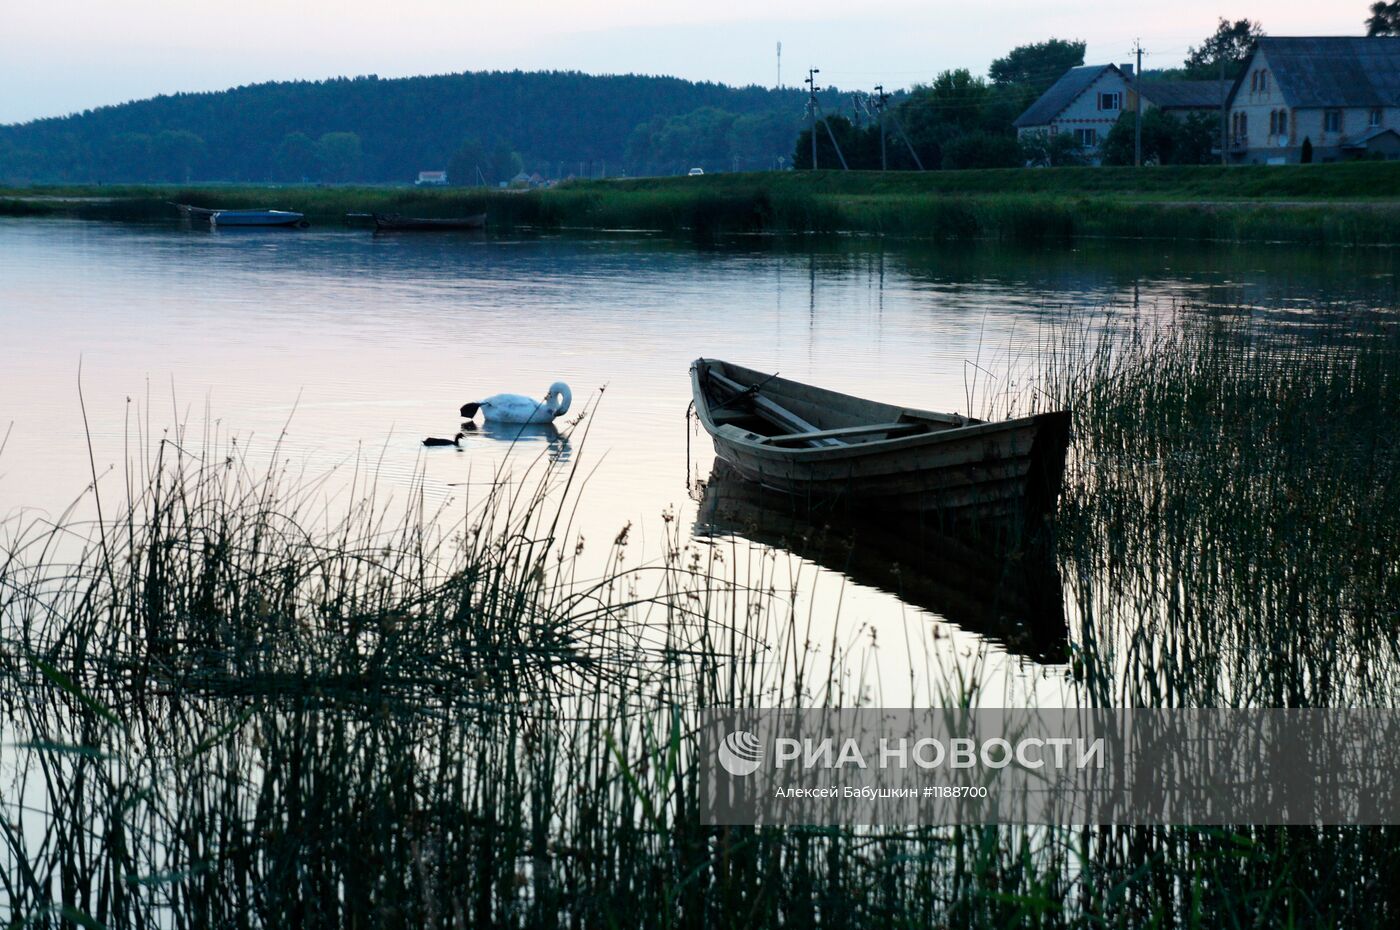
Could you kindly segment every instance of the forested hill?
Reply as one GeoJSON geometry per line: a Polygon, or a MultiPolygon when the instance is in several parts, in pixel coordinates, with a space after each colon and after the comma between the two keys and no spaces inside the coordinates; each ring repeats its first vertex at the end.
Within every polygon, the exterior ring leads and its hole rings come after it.
{"type": "Polygon", "coordinates": [[[369,77],[257,84],[221,92],[176,94],[0,128],[0,182],[257,181],[395,182],[412,180],[419,171],[452,167],[459,181],[501,180],[522,169],[549,177],[574,174],[673,173],[691,167],[718,169],[773,167],[779,157],[790,157],[803,112],[803,91],[692,82],[668,77],[519,71],[467,73],[398,79],[369,77]]]}

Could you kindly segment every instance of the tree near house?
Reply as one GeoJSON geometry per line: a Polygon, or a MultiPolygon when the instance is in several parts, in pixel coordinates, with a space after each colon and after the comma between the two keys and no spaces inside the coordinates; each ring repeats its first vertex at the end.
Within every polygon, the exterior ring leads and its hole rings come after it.
{"type": "Polygon", "coordinates": [[[521,155],[516,151],[508,140],[500,139],[495,147],[489,160],[489,169],[486,173],[490,180],[497,183],[508,182],[517,174],[523,170],[523,160],[521,155]]]}
{"type": "Polygon", "coordinates": [[[448,179],[450,184],[460,186],[476,186],[480,177],[484,176],[489,167],[485,148],[478,139],[471,137],[466,139],[453,155],[447,164],[448,179]]]}
{"type": "Polygon", "coordinates": [[[943,147],[941,167],[946,170],[980,168],[998,168],[1017,167],[1022,164],[1020,148],[1016,139],[1008,135],[987,133],[979,130],[961,135],[952,139],[943,147]]]}
{"type": "Polygon", "coordinates": [[[1370,7],[1371,16],[1365,21],[1368,36],[1393,36],[1400,35],[1400,0],[1395,0],[1389,3],[1377,2],[1370,7]]]}
{"type": "Polygon", "coordinates": [[[1083,40],[1065,40],[1053,38],[1045,41],[1016,47],[1002,57],[994,60],[990,65],[988,75],[994,85],[1006,87],[1015,86],[1026,90],[1031,99],[1039,96],[1069,69],[1083,65],[1086,45],[1083,40]]]}
{"type": "Polygon", "coordinates": [[[1261,24],[1246,18],[1231,22],[1222,16],[1219,20],[1216,31],[1198,47],[1191,47],[1184,63],[1187,77],[1205,79],[1218,77],[1221,59],[1225,62],[1226,78],[1237,76],[1245,61],[1252,52],[1259,38],[1265,34],[1261,24]]]}
{"type": "Polygon", "coordinates": [[[980,131],[1010,133],[1009,123],[991,117],[991,105],[995,100],[995,91],[983,78],[973,76],[966,68],[941,72],[930,84],[916,86],[897,109],[897,117],[924,165],[931,168],[942,165],[944,147],[957,137],[980,131]]]}
{"type": "Polygon", "coordinates": [[[1045,131],[1028,132],[1019,142],[1021,162],[1029,167],[1062,167],[1084,165],[1086,160],[1083,150],[1069,133],[1051,134],[1045,131]]]}
{"type": "MultiPolygon", "coordinates": [[[[1213,162],[1212,147],[1218,134],[1218,116],[1204,113],[1191,113],[1182,118],[1157,108],[1144,111],[1142,126],[1142,154],[1145,162],[1166,165],[1184,165],[1207,164],[1213,162]]],[[[1100,156],[1105,165],[1129,165],[1134,164],[1136,113],[1129,111],[1122,114],[1110,130],[1100,147],[1100,156]]]]}

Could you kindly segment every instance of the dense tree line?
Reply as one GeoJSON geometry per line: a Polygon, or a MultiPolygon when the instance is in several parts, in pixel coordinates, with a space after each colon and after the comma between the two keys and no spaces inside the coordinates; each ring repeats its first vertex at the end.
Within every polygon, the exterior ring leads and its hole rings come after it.
{"type": "Polygon", "coordinates": [[[510,167],[551,175],[684,171],[687,167],[732,168],[736,156],[746,168],[767,168],[789,153],[803,107],[804,93],[631,75],[593,76],[575,72],[478,72],[387,80],[374,77],[257,84],[215,93],[178,94],[0,128],[0,181],[344,181],[387,182],[412,180],[419,170],[470,166],[468,178],[495,182],[510,167]]]}
{"type": "MultiPolygon", "coordinates": [[[[545,177],[674,174],[699,166],[709,172],[812,166],[811,123],[802,119],[807,95],[800,89],[737,88],[670,78],[517,71],[485,72],[385,80],[376,77],[258,84],[221,92],[165,96],[0,129],[0,182],[157,182],[161,181],[406,182],[420,170],[447,168],[453,184],[498,184],[525,170],[545,177]]],[[[858,169],[943,169],[1073,164],[1083,160],[1071,138],[1017,138],[1013,120],[1070,68],[1084,63],[1085,42],[1052,39],[1014,49],[992,62],[984,79],[965,69],[949,70],[890,99],[884,116],[884,159],[873,109],[830,87],[818,97],[827,119],[817,130],[817,165],[858,169]]],[[[1210,78],[1237,73],[1263,31],[1256,21],[1221,19],[1216,32],[1191,49],[1182,67],[1145,74],[1144,78],[1210,78]]],[[[1150,110],[1144,118],[1144,156],[1164,164],[1209,160],[1210,130],[1200,117],[1184,120],[1150,110]]],[[[1131,160],[1132,115],[1126,113],[1104,143],[1105,161],[1131,160]]],[[[1400,28],[1400,1],[1376,5],[1368,25],[1373,33],[1400,28]]]]}

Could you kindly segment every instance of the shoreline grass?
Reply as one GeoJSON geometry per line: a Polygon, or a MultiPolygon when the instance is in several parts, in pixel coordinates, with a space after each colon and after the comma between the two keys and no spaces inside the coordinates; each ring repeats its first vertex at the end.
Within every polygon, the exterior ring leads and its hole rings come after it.
{"type": "Polygon", "coordinates": [[[460,188],[256,186],[249,185],[41,187],[0,191],[0,215],[71,215],[94,219],[137,221],[174,220],[169,201],[234,208],[269,206],[299,210],[320,225],[342,223],[346,213],[393,212],[433,217],[486,212],[494,229],[542,228],[638,229],[706,238],[743,233],[804,234],[866,233],[939,240],[989,239],[1032,243],[1067,242],[1086,237],[1288,242],[1316,245],[1400,244],[1400,163],[1358,162],[1328,165],[1286,166],[1018,169],[933,172],[792,172],[570,182],[551,190],[505,191],[460,188]]]}

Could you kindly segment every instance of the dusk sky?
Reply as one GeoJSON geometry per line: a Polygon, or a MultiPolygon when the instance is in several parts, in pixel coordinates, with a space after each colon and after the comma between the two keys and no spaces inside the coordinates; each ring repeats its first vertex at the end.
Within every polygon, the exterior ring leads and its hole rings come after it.
{"type": "Polygon", "coordinates": [[[1091,0],[984,2],[885,2],[874,8],[830,0],[761,0],[681,3],[635,0],[589,3],[536,0],[485,4],[427,0],[336,0],[247,0],[229,5],[165,0],[49,0],[32,4],[8,0],[0,17],[0,123],[16,122],[166,93],[221,89],[246,83],[375,73],[382,77],[492,69],[573,69],[593,73],[648,73],[737,84],[776,84],[775,42],[783,42],[782,82],[798,84],[809,66],[822,68],[821,81],[846,88],[899,87],[926,80],[942,69],[965,67],[982,75],[991,60],[1016,45],[1053,37],[1085,39],[1089,63],[1129,61],[1134,37],[1142,36],[1146,67],[1171,67],[1212,31],[1219,16],[1256,18],[1273,35],[1360,35],[1369,3],[1356,0],[1330,4],[1292,0],[1236,7],[1195,0],[1168,3],[1091,0]]]}

